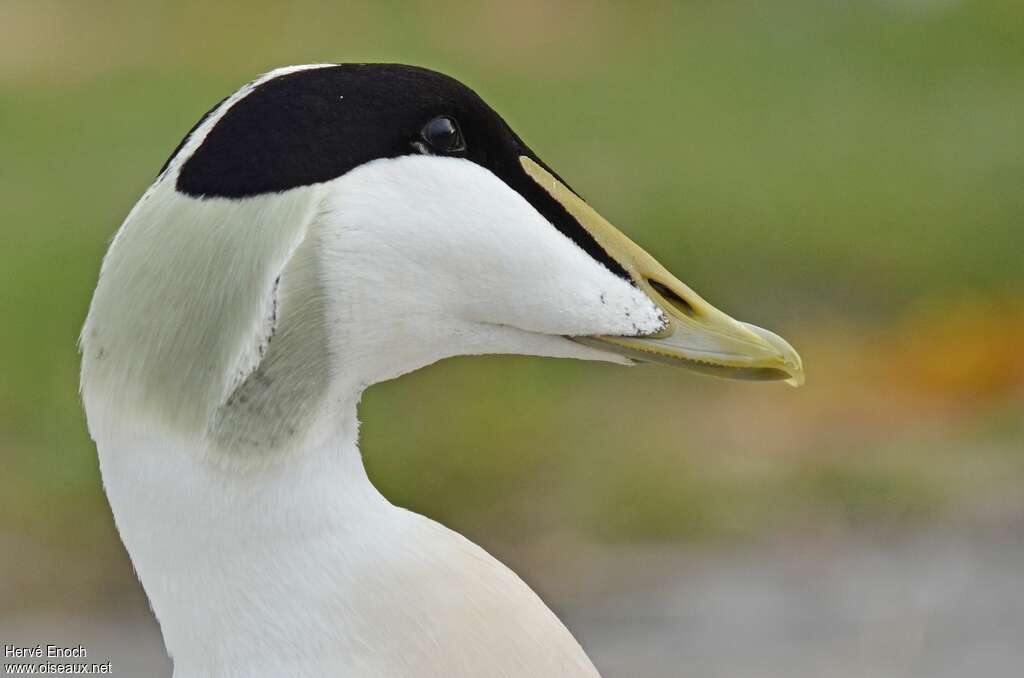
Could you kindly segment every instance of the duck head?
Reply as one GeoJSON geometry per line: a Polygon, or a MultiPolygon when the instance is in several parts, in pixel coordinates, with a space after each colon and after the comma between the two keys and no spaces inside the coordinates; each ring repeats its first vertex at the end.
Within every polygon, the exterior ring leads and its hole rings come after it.
{"type": "MultiPolygon", "coordinates": [[[[666,364],[727,378],[803,382],[803,369],[796,350],[774,333],[734,319],[715,308],[602,217],[553,170],[474,92],[453,78],[425,69],[400,65],[352,64],[293,67],[271,72],[220,103],[190,132],[129,216],[108,252],[83,336],[83,392],[101,389],[108,395],[234,441],[255,437],[252,421],[271,419],[271,412],[303,410],[327,397],[342,374],[355,389],[458,354],[508,353],[666,364]]],[[[296,425],[277,425],[278,436],[296,425]]]]}

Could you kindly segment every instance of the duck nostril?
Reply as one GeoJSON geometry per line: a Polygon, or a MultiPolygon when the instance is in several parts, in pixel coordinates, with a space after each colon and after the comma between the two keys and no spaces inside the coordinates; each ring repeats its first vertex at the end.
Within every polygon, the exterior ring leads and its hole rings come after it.
{"type": "Polygon", "coordinates": [[[669,287],[653,279],[646,280],[656,292],[667,302],[687,317],[695,318],[700,315],[695,308],[686,300],[680,296],[669,287]]]}

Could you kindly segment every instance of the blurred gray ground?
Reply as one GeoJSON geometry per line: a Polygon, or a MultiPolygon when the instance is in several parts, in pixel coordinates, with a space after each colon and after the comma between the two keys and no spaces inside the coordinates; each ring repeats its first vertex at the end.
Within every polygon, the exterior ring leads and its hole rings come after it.
{"type": "MultiPolygon", "coordinates": [[[[1012,527],[918,533],[903,539],[845,539],[745,547],[727,550],[627,547],[597,550],[587,561],[586,574],[571,596],[547,595],[608,678],[660,677],[799,678],[992,678],[1020,676],[1024,670],[1024,529],[1012,527]]],[[[134,609],[128,616],[63,619],[40,617],[0,619],[0,640],[17,644],[52,642],[87,645],[91,660],[112,661],[116,676],[170,676],[170,669],[154,622],[145,609],[134,609]]],[[[544,585],[543,572],[527,578],[544,585]]]]}
{"type": "Polygon", "coordinates": [[[977,533],[921,533],[905,541],[839,543],[822,550],[779,546],[709,556],[668,551],[627,553],[615,558],[615,568],[644,586],[612,592],[598,605],[565,607],[564,616],[607,677],[648,676],[829,678],[990,678],[1024,676],[1024,530],[1008,528],[977,533]]]}

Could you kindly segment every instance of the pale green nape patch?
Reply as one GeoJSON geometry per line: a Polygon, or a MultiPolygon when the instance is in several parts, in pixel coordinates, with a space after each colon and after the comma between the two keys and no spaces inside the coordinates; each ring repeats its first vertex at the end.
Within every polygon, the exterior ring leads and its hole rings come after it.
{"type": "Polygon", "coordinates": [[[322,291],[316,243],[318,234],[309,233],[288,261],[277,288],[276,313],[273,332],[260,363],[231,394],[217,412],[210,431],[214,440],[223,449],[263,453],[290,447],[290,442],[307,430],[328,387],[328,342],[325,318],[325,299],[322,291]]]}
{"type": "Polygon", "coordinates": [[[305,239],[323,192],[316,186],[242,200],[190,198],[174,191],[172,181],[163,180],[150,189],[134,208],[107,252],[82,336],[82,391],[94,426],[156,422],[202,442],[206,448],[242,452],[280,448],[306,424],[326,389],[326,334],[313,239],[305,239]]]}

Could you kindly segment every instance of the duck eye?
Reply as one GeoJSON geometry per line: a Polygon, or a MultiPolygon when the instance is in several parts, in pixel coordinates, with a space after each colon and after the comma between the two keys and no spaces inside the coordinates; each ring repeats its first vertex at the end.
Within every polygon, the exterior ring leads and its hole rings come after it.
{"type": "Polygon", "coordinates": [[[433,149],[440,152],[449,153],[464,150],[465,144],[461,132],[453,119],[446,116],[439,116],[429,121],[421,130],[421,138],[433,149]]]}

